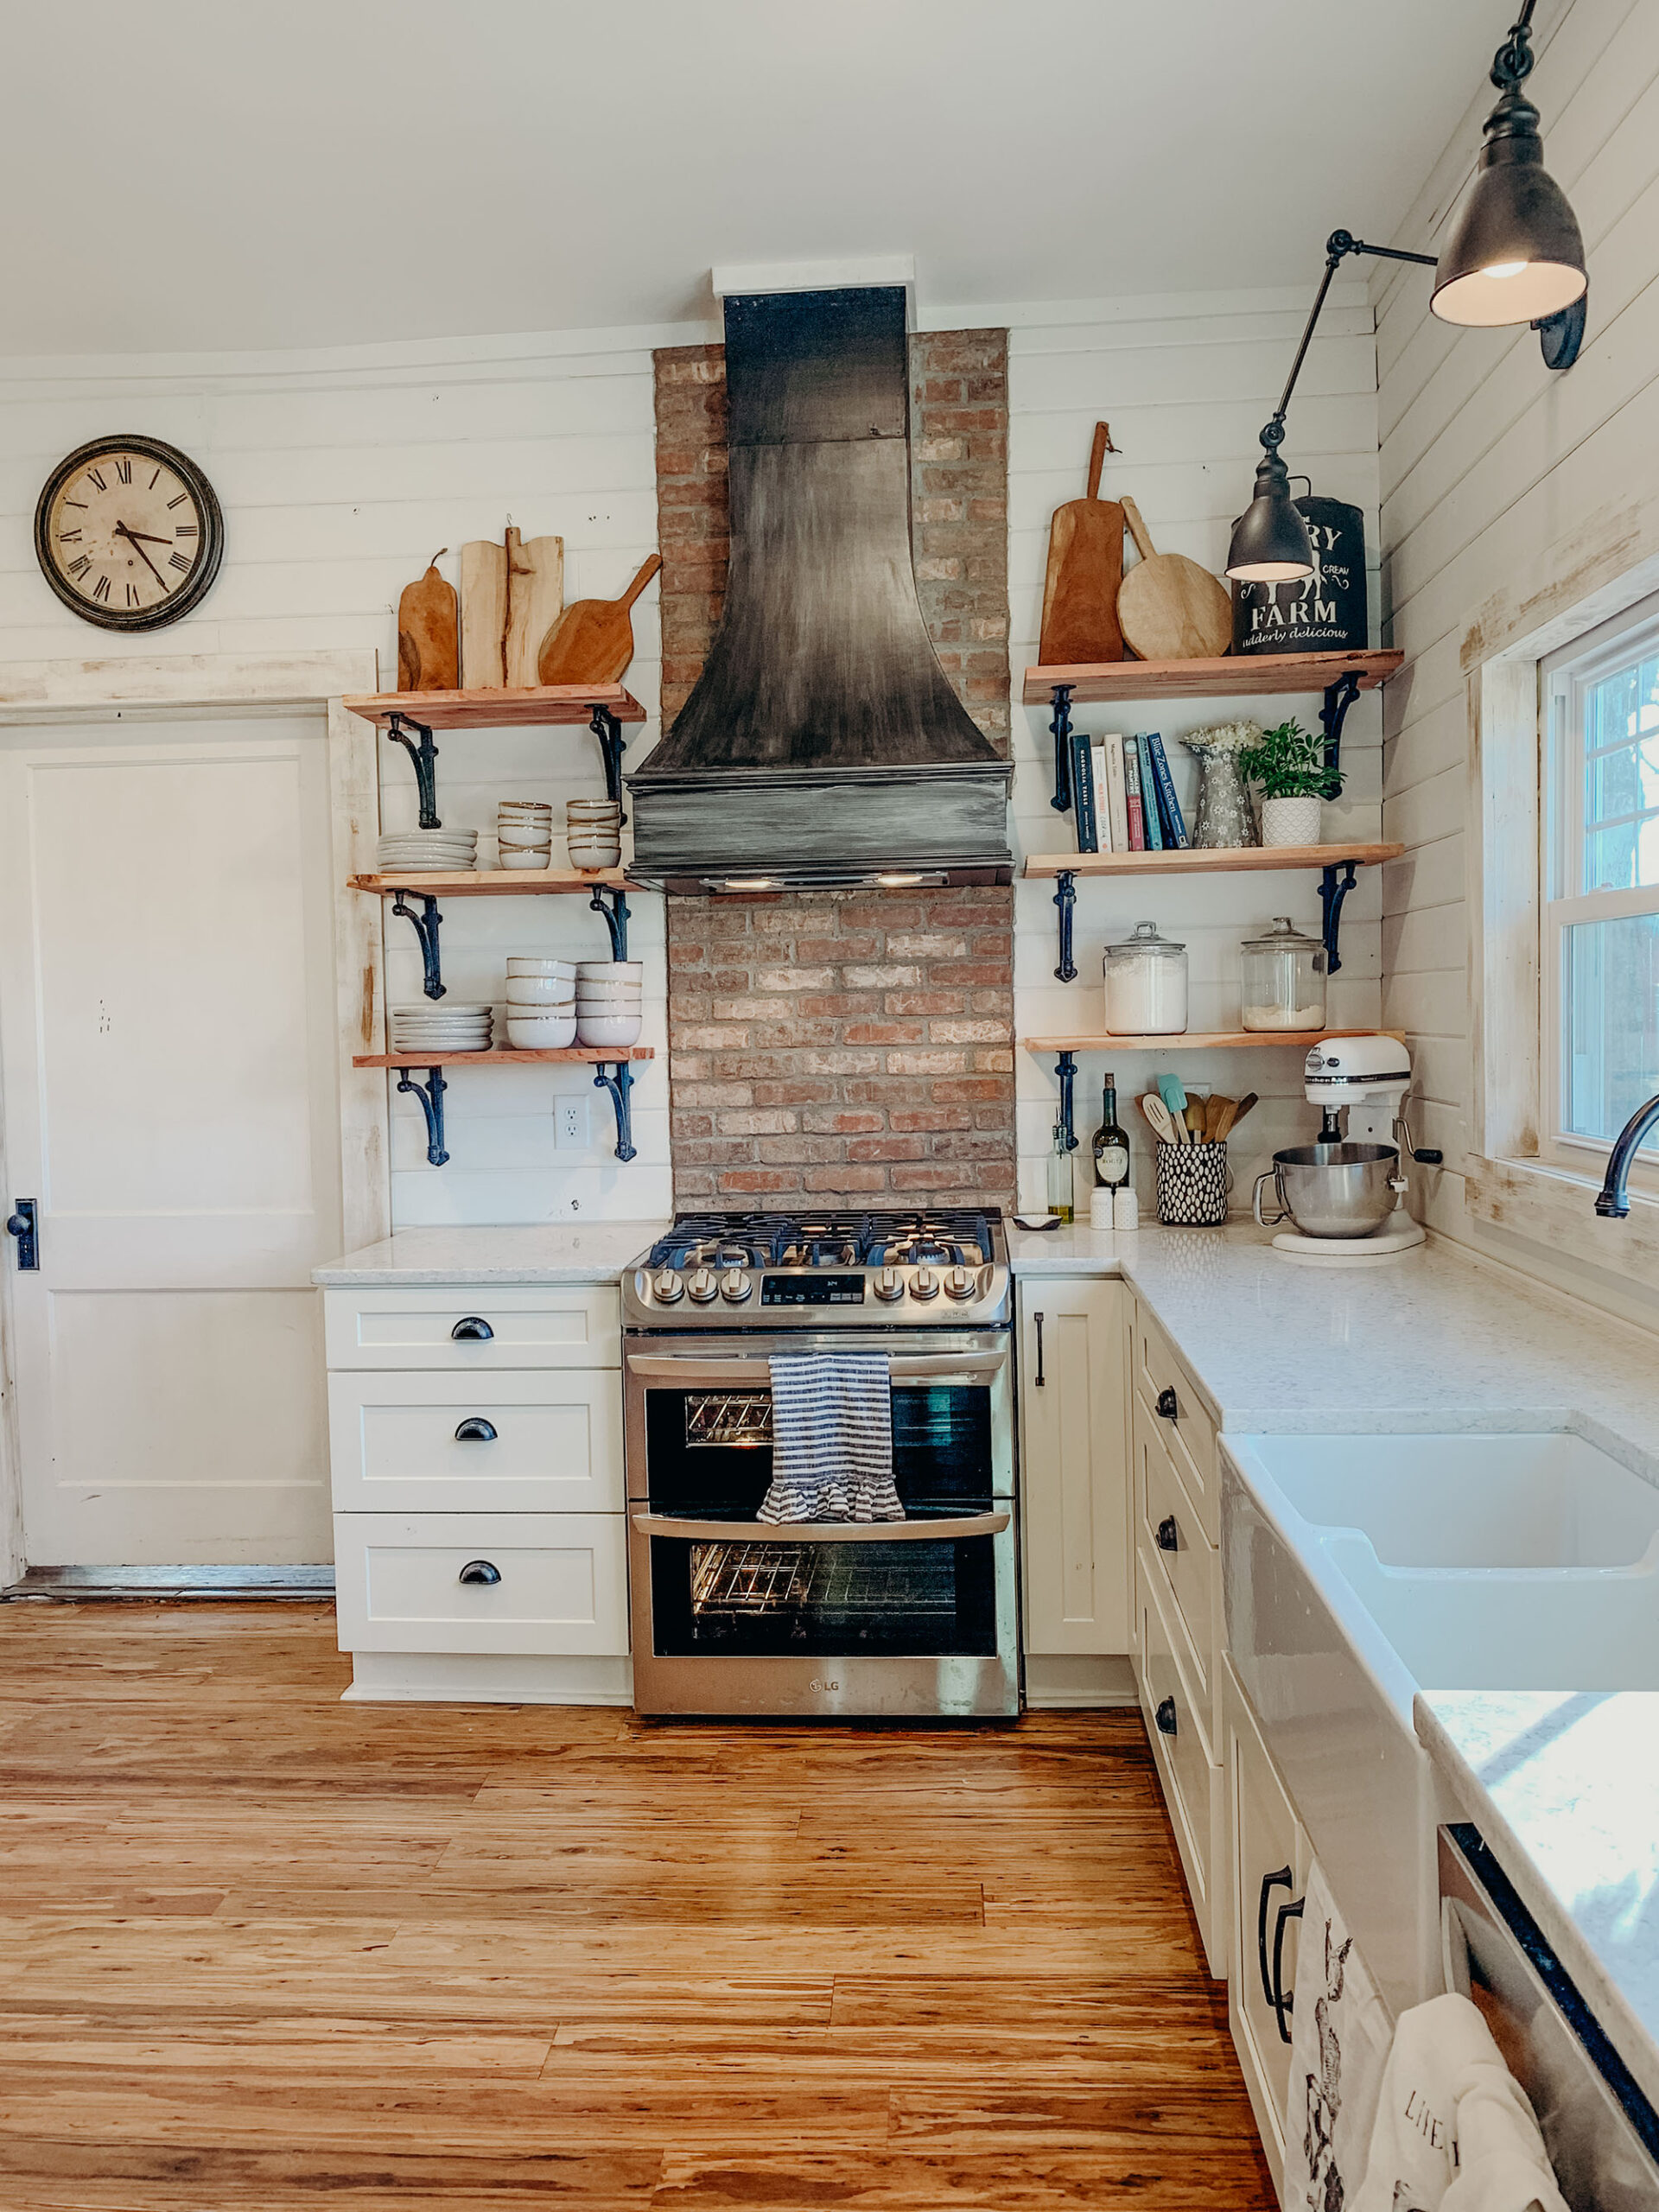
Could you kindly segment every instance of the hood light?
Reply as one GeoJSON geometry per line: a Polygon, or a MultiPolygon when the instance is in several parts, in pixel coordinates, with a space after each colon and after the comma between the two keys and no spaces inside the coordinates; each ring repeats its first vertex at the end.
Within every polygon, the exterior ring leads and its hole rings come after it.
{"type": "Polygon", "coordinates": [[[882,873],[868,879],[871,885],[880,887],[914,887],[933,880],[920,873],[882,873]]]}
{"type": "Polygon", "coordinates": [[[721,887],[728,893],[741,893],[770,891],[779,887],[779,879],[771,877],[753,877],[750,878],[728,878],[724,880],[721,887]]]}

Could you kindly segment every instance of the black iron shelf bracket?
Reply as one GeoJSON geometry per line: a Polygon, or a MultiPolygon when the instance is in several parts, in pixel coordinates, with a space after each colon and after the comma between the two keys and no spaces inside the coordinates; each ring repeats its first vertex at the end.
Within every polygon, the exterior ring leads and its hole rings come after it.
{"type": "Polygon", "coordinates": [[[1338,972],[1342,965],[1338,950],[1341,909],[1345,898],[1355,887],[1357,862],[1351,859],[1323,867],[1320,895],[1324,919],[1322,934],[1327,957],[1327,975],[1338,972]]]}
{"type": "Polygon", "coordinates": [[[1077,1070],[1075,1052],[1063,1050],[1057,1055],[1056,1070],[1059,1088],[1059,1105],[1058,1124],[1064,1133],[1065,1150],[1069,1153],[1077,1149],[1078,1141],[1075,1129],[1074,1090],[1077,1070]]]}
{"type": "Polygon", "coordinates": [[[613,960],[619,962],[627,959],[627,925],[630,915],[624,887],[597,886],[589,900],[590,908],[603,914],[610,935],[613,960]]]}
{"type": "Polygon", "coordinates": [[[1357,671],[1346,671],[1325,689],[1319,718],[1326,742],[1326,766],[1334,770],[1339,766],[1342,734],[1348,711],[1361,694],[1361,679],[1357,671]]]}
{"type": "Polygon", "coordinates": [[[397,1089],[399,1093],[411,1093],[420,1101],[426,1123],[428,1136],[427,1157],[429,1164],[435,1167],[447,1164],[450,1156],[444,1146],[444,1094],[448,1087],[440,1066],[429,1066],[424,1084],[414,1079],[412,1070],[400,1070],[397,1089]]]}
{"type": "Polygon", "coordinates": [[[1054,792],[1050,804],[1062,813],[1071,810],[1072,804],[1071,726],[1071,685],[1061,684],[1052,688],[1052,716],[1050,726],[1055,746],[1054,792]]]}
{"type": "MultiPolygon", "coordinates": [[[[599,743],[602,758],[607,798],[620,804],[623,797],[620,780],[621,757],[626,743],[620,721],[608,707],[596,703],[592,709],[590,727],[599,743]]],[[[625,824],[628,818],[625,811],[620,817],[625,824]]]]}
{"type": "Polygon", "coordinates": [[[387,736],[409,751],[416,776],[419,804],[419,827],[424,830],[442,828],[435,801],[435,765],[438,755],[431,728],[395,710],[388,716],[387,736]]]}
{"type": "Polygon", "coordinates": [[[625,1164],[636,1157],[636,1149],[632,1141],[631,1099],[633,1080],[631,1061],[626,1058],[595,1065],[594,1085],[609,1092],[614,1111],[617,1134],[615,1158],[625,1164]]]}
{"type": "Polygon", "coordinates": [[[439,935],[442,919],[436,896],[429,893],[411,893],[402,888],[394,890],[392,912],[410,921],[421,944],[424,972],[423,989],[426,996],[435,1001],[446,994],[440,965],[439,935]],[[408,902],[411,897],[418,899],[424,912],[417,915],[408,902]]]}
{"type": "Polygon", "coordinates": [[[1061,869],[1057,872],[1057,890],[1052,902],[1058,910],[1058,964],[1053,972],[1058,980],[1066,982],[1075,980],[1077,973],[1073,956],[1073,922],[1076,900],[1075,871],[1061,869]]]}

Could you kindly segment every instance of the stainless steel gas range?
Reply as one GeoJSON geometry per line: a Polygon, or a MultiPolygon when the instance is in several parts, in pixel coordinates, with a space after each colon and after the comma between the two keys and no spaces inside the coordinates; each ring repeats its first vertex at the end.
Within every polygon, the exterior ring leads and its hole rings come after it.
{"type": "Polygon", "coordinates": [[[635,1707],[651,1713],[933,1716],[1012,1715],[1020,1709],[1011,1295],[1004,1230],[995,1211],[687,1214],[623,1276],[626,1436],[635,1707]],[[906,1516],[902,1522],[813,1524],[810,1535],[757,1520],[771,1476],[770,1355],[826,1348],[881,1350],[892,1358],[894,1478],[906,1516]]]}

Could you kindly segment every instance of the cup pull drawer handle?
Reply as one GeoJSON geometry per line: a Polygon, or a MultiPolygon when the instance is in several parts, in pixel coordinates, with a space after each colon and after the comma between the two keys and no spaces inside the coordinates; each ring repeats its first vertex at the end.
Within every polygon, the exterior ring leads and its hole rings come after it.
{"type": "Polygon", "coordinates": [[[458,1579],[462,1585],[489,1586],[498,1585],[501,1580],[500,1571],[493,1563],[486,1560],[479,1559],[469,1561],[461,1569],[458,1579]]]}
{"type": "Polygon", "coordinates": [[[1178,1404],[1175,1391],[1172,1387],[1165,1387],[1159,1394],[1155,1402],[1155,1411],[1159,1416],[1173,1422],[1176,1421],[1178,1414],[1178,1404]]]}
{"type": "Polygon", "coordinates": [[[1167,1553],[1175,1553],[1179,1548],[1179,1535],[1178,1524],[1173,1516],[1167,1516],[1159,1523],[1155,1532],[1155,1540],[1159,1549],[1167,1553]]]}
{"type": "Polygon", "coordinates": [[[452,1339],[486,1341],[493,1339],[493,1331],[488,1322],[480,1317],[467,1316],[457,1320],[451,1331],[452,1339]]]}
{"type": "Polygon", "coordinates": [[[1178,1729],[1177,1708],[1173,1695],[1165,1697],[1155,1708],[1154,1719],[1160,1732],[1170,1737],[1175,1736],[1178,1729]]]}
{"type": "Polygon", "coordinates": [[[459,1424],[454,1433],[456,1441],[465,1442],[486,1442],[496,1440],[498,1433],[493,1425],[486,1419],[480,1417],[467,1417],[459,1424]]]}

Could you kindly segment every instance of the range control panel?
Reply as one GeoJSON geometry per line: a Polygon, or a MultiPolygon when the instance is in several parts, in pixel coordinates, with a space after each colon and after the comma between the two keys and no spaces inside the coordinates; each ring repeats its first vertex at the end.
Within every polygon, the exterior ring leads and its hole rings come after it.
{"type": "Polygon", "coordinates": [[[866,1276],[861,1273],[837,1274],[763,1274],[760,1302],[763,1306],[822,1306],[837,1305],[861,1305],[864,1304],[866,1276]]]}

